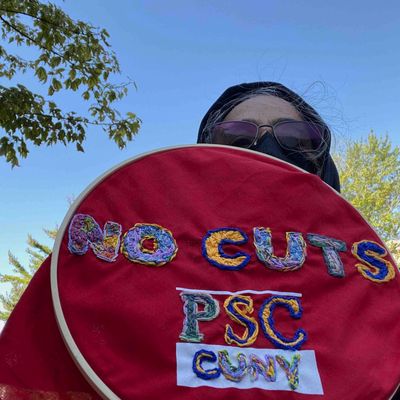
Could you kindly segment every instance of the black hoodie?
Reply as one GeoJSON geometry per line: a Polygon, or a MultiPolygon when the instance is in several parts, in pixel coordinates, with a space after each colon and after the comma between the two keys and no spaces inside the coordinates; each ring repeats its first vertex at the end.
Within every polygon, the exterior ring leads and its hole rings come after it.
{"type": "MultiPolygon", "coordinates": [[[[274,90],[274,95],[287,101],[292,104],[303,116],[305,120],[317,123],[321,123],[322,120],[316,111],[298,95],[281,84],[273,82],[255,82],[251,83],[243,83],[239,85],[233,86],[224,91],[222,95],[217,99],[204,116],[200,124],[197,143],[204,143],[203,132],[210,114],[218,110],[223,116],[228,114],[237,104],[233,106],[228,104],[233,100],[247,93],[259,88],[269,88],[274,90]]],[[[262,152],[291,163],[312,173],[316,173],[315,169],[311,163],[305,157],[300,154],[290,153],[281,148],[272,135],[265,135],[254,150],[262,152]]],[[[338,173],[335,165],[329,153],[331,140],[331,134],[329,129],[325,124],[326,130],[326,135],[325,139],[328,145],[325,152],[321,157],[322,170],[320,178],[340,193],[340,183],[338,173]]]]}

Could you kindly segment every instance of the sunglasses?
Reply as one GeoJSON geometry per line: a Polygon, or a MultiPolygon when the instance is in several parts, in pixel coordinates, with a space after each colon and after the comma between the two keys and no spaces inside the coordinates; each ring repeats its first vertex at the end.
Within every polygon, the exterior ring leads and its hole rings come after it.
{"type": "Polygon", "coordinates": [[[208,142],[215,144],[221,144],[235,146],[245,148],[249,148],[255,145],[261,137],[260,128],[265,128],[272,133],[281,147],[288,150],[303,152],[316,152],[321,150],[327,136],[327,128],[321,125],[312,122],[302,121],[281,121],[271,125],[264,124],[260,125],[247,121],[224,121],[214,125],[209,132],[208,142]]]}

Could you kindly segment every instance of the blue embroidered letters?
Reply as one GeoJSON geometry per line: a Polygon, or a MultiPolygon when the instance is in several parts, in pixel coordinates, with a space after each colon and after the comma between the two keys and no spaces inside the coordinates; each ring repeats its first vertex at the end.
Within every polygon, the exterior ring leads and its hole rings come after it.
{"type": "Polygon", "coordinates": [[[176,255],[178,248],[171,232],[165,228],[155,224],[135,224],[133,228],[130,229],[124,234],[121,252],[131,261],[143,264],[158,266],[162,266],[172,260],[176,255]],[[145,240],[150,240],[154,242],[151,250],[143,246],[145,240]]]}
{"type": "MultiPolygon", "coordinates": [[[[107,221],[102,229],[95,219],[90,215],[77,213],[72,217],[68,231],[68,249],[73,255],[83,256],[91,248],[96,257],[107,262],[115,261],[119,255],[119,250],[129,261],[152,266],[161,266],[173,261],[179,249],[171,231],[157,224],[137,223],[124,234],[120,242],[122,227],[117,222],[107,221]]],[[[221,270],[230,271],[241,271],[249,264],[251,257],[247,251],[230,251],[230,247],[244,245],[249,241],[245,232],[237,228],[224,227],[208,231],[201,243],[202,254],[207,262],[221,270]]],[[[301,232],[286,232],[286,254],[281,257],[275,256],[270,228],[253,227],[254,239],[253,243],[258,260],[270,270],[286,272],[299,270],[304,265],[306,258],[306,245],[301,232]]],[[[353,243],[351,252],[358,261],[356,268],[365,279],[378,283],[385,283],[394,279],[398,272],[391,261],[386,259],[388,253],[384,245],[371,240],[363,240],[353,243]]],[[[334,277],[345,277],[345,269],[339,253],[347,251],[346,242],[320,234],[308,233],[307,237],[310,245],[321,248],[328,273],[334,277]]],[[[251,306],[237,303],[230,306],[228,313],[233,320],[248,328],[242,338],[234,334],[234,328],[228,327],[226,339],[229,343],[245,346],[252,343],[255,325],[245,308],[251,306]]],[[[200,262],[198,267],[203,268],[200,262]]]]}
{"type": "Polygon", "coordinates": [[[228,324],[226,325],[225,340],[228,344],[234,343],[240,346],[248,346],[254,343],[258,334],[258,324],[255,319],[247,315],[253,313],[253,300],[248,296],[237,295],[228,297],[225,301],[224,305],[226,312],[232,320],[237,322],[241,325],[245,327],[245,331],[242,337],[239,336],[234,333],[232,327],[228,324]]]}
{"type": "Polygon", "coordinates": [[[280,296],[273,296],[264,302],[259,312],[259,317],[262,329],[267,339],[269,339],[273,344],[279,348],[290,350],[300,349],[302,345],[307,339],[307,334],[303,329],[299,329],[295,332],[295,336],[291,339],[286,338],[275,329],[274,325],[273,312],[276,307],[279,306],[285,307],[290,313],[291,317],[297,319],[301,318],[302,310],[299,299],[294,297],[280,296]]]}
{"type": "Polygon", "coordinates": [[[388,254],[385,248],[376,242],[364,240],[353,244],[352,253],[358,260],[365,264],[356,264],[357,269],[365,278],[378,283],[387,282],[391,280],[395,277],[395,271],[392,264],[383,258],[388,254]]]}
{"type": "Polygon", "coordinates": [[[218,360],[220,369],[225,378],[229,380],[234,382],[238,382],[242,380],[246,374],[247,370],[247,361],[245,355],[241,353],[238,353],[237,356],[238,365],[236,366],[232,364],[229,354],[226,350],[218,351],[218,360]]]}
{"type": "Polygon", "coordinates": [[[254,247],[255,245],[257,255],[260,261],[264,263],[268,268],[280,271],[293,271],[301,268],[305,260],[306,254],[306,244],[301,233],[295,232],[286,232],[287,246],[286,256],[282,258],[275,256],[272,244],[271,230],[269,228],[257,227],[254,230],[254,247]]]}
{"type": "Polygon", "coordinates": [[[202,252],[205,258],[213,265],[221,269],[228,270],[239,270],[245,267],[248,263],[250,259],[249,255],[243,252],[239,252],[233,255],[226,254],[224,251],[223,246],[227,244],[234,244],[238,245],[246,243],[248,239],[247,235],[239,229],[231,228],[222,228],[208,231],[203,239],[202,246],[202,252]]]}
{"type": "Polygon", "coordinates": [[[215,379],[219,377],[221,373],[219,368],[216,368],[205,370],[202,363],[207,361],[209,362],[213,362],[217,361],[217,356],[213,352],[205,350],[201,350],[196,352],[193,359],[192,368],[195,374],[200,378],[206,380],[215,379]]]}

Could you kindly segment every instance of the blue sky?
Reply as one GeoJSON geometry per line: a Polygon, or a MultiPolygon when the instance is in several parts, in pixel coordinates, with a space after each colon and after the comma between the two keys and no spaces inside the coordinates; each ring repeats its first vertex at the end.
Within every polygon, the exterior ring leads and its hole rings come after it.
{"type": "MultiPolygon", "coordinates": [[[[399,130],[400,54],[397,47],[400,34],[400,4],[391,0],[383,2],[353,0],[329,2],[313,0],[213,1],[203,0],[169,1],[87,0],[78,2],[56,0],[73,18],[84,20],[107,29],[111,35],[111,42],[120,60],[124,78],[128,76],[137,82],[138,90],[131,90],[129,96],[120,103],[120,110],[135,112],[144,121],[140,135],[121,152],[100,129],[90,127],[84,153],[76,153],[73,147],[32,148],[28,159],[21,161],[21,167],[12,169],[0,158],[1,225],[0,242],[0,273],[10,272],[6,253],[9,249],[22,260],[27,260],[24,253],[27,232],[39,239],[44,239],[42,227],[52,227],[61,222],[68,208],[68,198],[78,195],[95,178],[117,163],[142,152],[161,147],[195,142],[199,121],[209,106],[224,89],[233,84],[259,80],[273,80],[281,82],[303,95],[322,115],[331,127],[339,144],[347,138],[365,137],[372,128],[379,134],[388,133],[394,144],[400,145],[399,130]]],[[[62,93],[59,101],[69,110],[80,109],[82,102],[76,94],[62,93]]],[[[23,81],[40,91],[40,87],[28,75],[23,81]]]]}

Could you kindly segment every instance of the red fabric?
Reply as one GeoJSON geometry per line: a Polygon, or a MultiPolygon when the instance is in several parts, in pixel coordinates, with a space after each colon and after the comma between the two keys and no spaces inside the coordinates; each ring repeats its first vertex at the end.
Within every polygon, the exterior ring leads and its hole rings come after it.
{"type": "MultiPolygon", "coordinates": [[[[65,231],[57,263],[61,305],[70,331],[79,349],[89,364],[109,388],[122,399],[153,400],[157,399],[218,400],[229,398],[237,400],[270,399],[352,399],[387,399],[400,381],[400,323],[399,276],[387,283],[374,283],[362,277],[355,267],[356,261],[350,251],[353,242],[364,240],[381,241],[354,209],[315,176],[301,172],[293,167],[257,154],[230,149],[193,147],[159,152],[127,164],[103,179],[80,203],[75,212],[92,215],[102,228],[106,221],[119,222],[125,232],[136,223],[157,223],[172,232],[179,248],[176,259],[162,267],[152,267],[130,262],[122,253],[113,264],[101,260],[90,250],[83,256],[72,255],[68,249],[68,230],[65,231]],[[325,395],[306,395],[288,391],[240,390],[232,388],[218,389],[206,387],[191,388],[176,385],[176,360],[175,347],[182,329],[183,308],[177,287],[216,290],[272,290],[302,293],[303,317],[299,320],[290,319],[286,310],[276,310],[276,325],[283,334],[290,336],[300,327],[308,332],[308,340],[301,349],[314,349],[325,395]],[[299,271],[285,273],[269,270],[257,259],[252,241],[252,228],[257,226],[271,227],[275,254],[283,257],[286,250],[285,232],[318,233],[345,241],[348,251],[341,254],[347,276],[342,279],[329,276],[320,249],[308,244],[306,262],[299,271]],[[251,255],[250,263],[241,271],[224,271],[212,266],[201,254],[201,241],[207,231],[222,227],[241,228],[250,238],[246,245],[225,247],[227,252],[245,251],[251,255]]],[[[0,382],[43,390],[89,392],[63,345],[57,330],[51,308],[46,265],[38,274],[5,328],[0,346],[1,354],[12,349],[25,364],[10,367],[10,355],[1,361],[0,382]]],[[[225,344],[224,337],[225,324],[230,323],[240,332],[240,327],[227,318],[223,310],[223,297],[216,296],[220,302],[221,314],[215,321],[199,323],[207,344],[225,344]]],[[[260,332],[253,348],[274,348],[260,332]]],[[[263,300],[262,296],[254,296],[255,317],[263,300]]]]}
{"type": "Polygon", "coordinates": [[[53,310],[50,287],[50,257],[44,263],[37,272],[10,317],[2,331],[0,338],[0,400],[93,400],[99,398],[82,376],[69,354],[64,344],[58,329],[53,310]]]}

